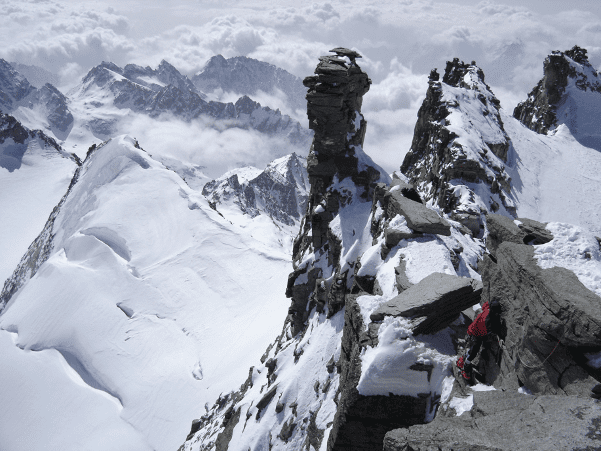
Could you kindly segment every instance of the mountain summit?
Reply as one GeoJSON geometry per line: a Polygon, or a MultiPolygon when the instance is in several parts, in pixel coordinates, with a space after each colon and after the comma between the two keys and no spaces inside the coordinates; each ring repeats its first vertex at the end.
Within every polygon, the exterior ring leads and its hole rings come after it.
{"type": "Polygon", "coordinates": [[[601,133],[598,120],[601,115],[601,76],[592,66],[588,60],[587,50],[575,45],[573,48],[564,52],[554,51],[545,59],[543,67],[544,75],[537,85],[529,94],[527,100],[518,104],[514,111],[513,115],[528,128],[542,134],[548,134],[562,124],[566,125],[574,136],[581,144],[601,151],[601,133]]]}

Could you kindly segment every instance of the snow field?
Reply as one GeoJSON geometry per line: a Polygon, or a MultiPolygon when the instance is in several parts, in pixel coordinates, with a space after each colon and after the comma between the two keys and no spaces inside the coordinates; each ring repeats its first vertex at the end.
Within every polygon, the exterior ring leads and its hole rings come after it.
{"type": "MultiPolygon", "coordinates": [[[[63,422],[58,428],[42,430],[28,449],[47,449],[59,430],[86,428],[86,419],[96,410],[67,396],[78,396],[83,381],[91,401],[104,421],[130,438],[104,449],[124,450],[139,449],[171,450],[180,446],[201,406],[239,385],[263,348],[280,332],[280,322],[286,315],[288,304],[283,295],[291,264],[283,246],[268,247],[212,210],[202,195],[190,189],[179,176],[134,147],[132,138],[120,136],[96,151],[88,161],[55,223],[54,254],[11,301],[0,319],[0,329],[16,333],[15,347],[44,352],[48,359],[65,362],[65,375],[57,375],[57,384],[46,381],[43,372],[27,372],[27,384],[3,385],[17,399],[28,399],[27,386],[43,384],[49,396],[38,401],[36,417],[30,416],[26,405],[17,405],[13,411],[0,411],[0,423],[15,417],[23,418],[23,427],[34,431],[40,422],[63,422]],[[47,401],[58,392],[65,397],[64,412],[47,401]],[[66,364],[79,375],[78,389],[70,387],[66,364]],[[119,409],[104,408],[107,398],[119,409]]],[[[93,448],[91,440],[81,446],[68,442],[60,450],[93,448]]],[[[269,227],[257,233],[270,234],[269,227]]]]}
{"type": "Polygon", "coordinates": [[[567,269],[573,272],[584,286],[601,298],[601,253],[600,244],[594,236],[581,227],[569,224],[552,222],[547,224],[546,228],[553,234],[554,239],[547,243],[535,246],[534,257],[541,268],[551,268],[557,266],[567,269]]]}

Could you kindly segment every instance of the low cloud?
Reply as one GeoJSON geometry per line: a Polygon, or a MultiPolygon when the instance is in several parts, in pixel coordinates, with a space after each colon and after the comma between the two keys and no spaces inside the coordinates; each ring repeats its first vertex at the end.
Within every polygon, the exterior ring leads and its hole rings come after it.
{"type": "Polygon", "coordinates": [[[227,121],[216,121],[201,117],[188,123],[168,115],[155,119],[140,115],[135,115],[127,122],[121,125],[119,132],[128,134],[138,139],[142,147],[152,155],[160,159],[164,158],[177,160],[187,164],[204,167],[203,171],[209,178],[217,178],[229,170],[244,166],[252,166],[263,168],[274,159],[294,152],[305,156],[309,150],[293,146],[282,138],[272,138],[253,130],[247,130],[235,127],[227,121]]]}

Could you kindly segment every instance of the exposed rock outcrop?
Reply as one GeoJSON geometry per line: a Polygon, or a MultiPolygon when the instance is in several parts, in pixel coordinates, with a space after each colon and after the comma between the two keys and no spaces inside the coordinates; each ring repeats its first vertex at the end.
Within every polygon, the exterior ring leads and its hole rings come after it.
{"type": "Polygon", "coordinates": [[[563,124],[568,127],[576,139],[584,145],[601,150],[601,136],[598,131],[596,120],[601,110],[601,77],[588,60],[587,49],[576,46],[564,52],[554,50],[545,60],[543,66],[544,73],[543,77],[528,95],[528,99],[518,104],[514,110],[513,115],[528,128],[542,134],[546,134],[563,124]]]}
{"type": "Polygon", "coordinates": [[[413,331],[414,335],[434,333],[449,325],[464,310],[478,303],[482,292],[482,282],[472,279],[458,277],[442,273],[432,273],[391,300],[379,306],[370,316],[372,321],[381,321],[387,316],[400,316],[412,319],[414,324],[413,331]]]}
{"type": "Polygon", "coordinates": [[[303,330],[308,313],[307,305],[310,297],[315,291],[317,280],[322,278],[330,316],[344,306],[344,294],[352,285],[353,273],[348,270],[342,272],[340,261],[341,239],[330,229],[330,224],[337,215],[340,208],[356,202],[371,202],[375,183],[382,179],[388,181],[385,173],[375,165],[362,149],[367,124],[361,113],[362,96],[368,91],[371,81],[355,62],[361,55],[346,49],[334,49],[338,56],[322,56],[313,76],[306,77],[303,82],[309,89],[307,94],[309,126],[315,133],[307,163],[307,170],[311,185],[307,214],[303,220],[300,233],[295,241],[293,255],[295,271],[290,275],[286,295],[292,298],[289,317],[294,335],[303,330]]]}
{"type": "Polygon", "coordinates": [[[601,410],[598,403],[593,400],[572,396],[563,397],[547,396],[532,396],[515,393],[495,391],[473,392],[473,406],[470,413],[465,413],[458,417],[438,416],[431,424],[414,426],[389,432],[384,439],[384,451],[427,451],[435,449],[441,451],[461,450],[470,451],[498,451],[521,450],[545,451],[550,449],[559,450],[597,450],[601,444],[601,410]]]}
{"type": "Polygon", "coordinates": [[[483,224],[482,214],[501,210],[511,215],[515,215],[515,207],[510,195],[510,178],[506,171],[505,166],[511,146],[499,113],[500,104],[484,80],[484,73],[474,63],[467,64],[455,59],[447,64],[442,80],[435,69],[431,73],[426,98],[420,108],[411,147],[402,164],[401,171],[414,184],[424,200],[433,202],[470,230],[477,237],[483,224]]]}

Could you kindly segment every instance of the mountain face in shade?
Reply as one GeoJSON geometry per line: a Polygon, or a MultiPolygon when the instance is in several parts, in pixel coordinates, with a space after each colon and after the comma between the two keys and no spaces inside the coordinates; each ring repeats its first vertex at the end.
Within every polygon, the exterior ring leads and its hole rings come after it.
{"type": "Polygon", "coordinates": [[[544,75],[537,85],[528,95],[528,99],[518,104],[514,111],[514,116],[528,128],[542,134],[548,134],[562,124],[566,125],[572,134],[581,144],[601,151],[601,133],[598,122],[601,112],[601,76],[592,66],[588,60],[586,49],[576,46],[564,52],[555,51],[546,58],[543,65],[544,75]]]}
{"type": "Polygon", "coordinates": [[[221,55],[216,55],[209,60],[201,71],[192,77],[192,81],[199,90],[207,93],[217,90],[252,96],[261,91],[268,94],[275,94],[277,89],[285,95],[287,100],[294,109],[305,109],[305,90],[302,84],[302,80],[282,69],[268,63],[242,56],[226,59],[221,55]]]}

